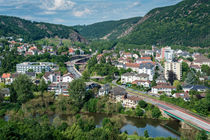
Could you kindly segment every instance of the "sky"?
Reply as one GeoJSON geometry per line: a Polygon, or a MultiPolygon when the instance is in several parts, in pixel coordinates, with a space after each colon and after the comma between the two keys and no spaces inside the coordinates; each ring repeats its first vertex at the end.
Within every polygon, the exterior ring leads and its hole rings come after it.
{"type": "Polygon", "coordinates": [[[76,25],[86,25],[98,22],[112,20],[116,20],[129,18],[139,16],[144,16],[148,12],[154,8],[166,6],[173,5],[181,1],[182,0],[0,0],[0,15],[14,16],[34,21],[46,22],[58,24],[71,25],[69,26],[76,25]]]}

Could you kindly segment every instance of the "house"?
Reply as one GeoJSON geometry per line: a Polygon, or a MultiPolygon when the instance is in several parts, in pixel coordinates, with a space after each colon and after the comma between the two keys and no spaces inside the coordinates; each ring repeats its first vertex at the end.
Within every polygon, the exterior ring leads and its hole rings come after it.
{"type": "Polygon", "coordinates": [[[165,93],[169,96],[170,96],[172,91],[177,89],[176,88],[176,87],[168,85],[158,85],[153,87],[152,88],[152,93],[157,94],[161,93],[159,94],[165,93]]]}
{"type": "Polygon", "coordinates": [[[116,63],[114,64],[116,68],[117,67],[119,69],[124,68],[125,70],[125,65],[122,63],[116,63]]]}
{"type": "Polygon", "coordinates": [[[123,57],[126,58],[132,58],[134,56],[130,53],[128,52],[124,52],[126,53],[123,53],[123,57]]]}
{"type": "Polygon", "coordinates": [[[180,59],[177,61],[181,63],[184,62],[188,64],[188,66],[189,66],[193,63],[188,60],[180,59]]]}
{"type": "Polygon", "coordinates": [[[149,75],[149,80],[152,81],[153,79],[153,78],[155,71],[155,65],[154,65],[151,63],[141,63],[139,67],[139,71],[138,72],[139,74],[144,73],[149,75]]]}
{"type": "Polygon", "coordinates": [[[151,85],[151,82],[149,81],[140,80],[136,80],[131,83],[134,84],[135,84],[139,86],[148,87],[148,89],[151,85]]]}
{"type": "Polygon", "coordinates": [[[13,82],[12,77],[10,73],[3,73],[1,77],[2,80],[0,81],[2,81],[7,85],[11,84],[13,82]]]}
{"type": "Polygon", "coordinates": [[[56,96],[57,95],[61,95],[59,94],[68,95],[68,93],[69,83],[61,82],[58,83],[51,83],[48,87],[48,91],[50,92],[54,92],[56,96]]]}
{"type": "Polygon", "coordinates": [[[198,65],[191,65],[190,68],[192,68],[196,70],[196,72],[201,72],[201,67],[198,65]]]}
{"type": "Polygon", "coordinates": [[[114,87],[111,91],[111,95],[110,93],[111,98],[115,100],[117,102],[121,102],[122,98],[122,97],[127,96],[128,93],[127,92],[124,88],[118,87],[114,87]]]}
{"type": "Polygon", "coordinates": [[[149,75],[147,74],[142,73],[140,74],[135,73],[131,72],[132,73],[127,72],[129,73],[126,73],[122,75],[121,76],[121,82],[122,84],[131,83],[137,80],[142,80],[146,81],[149,80],[149,75]]]}
{"type": "Polygon", "coordinates": [[[157,85],[159,83],[167,83],[167,82],[164,76],[162,75],[160,75],[156,80],[157,85]]]}
{"type": "Polygon", "coordinates": [[[138,59],[140,57],[136,54],[133,54],[133,58],[138,59]]]}
{"type": "Polygon", "coordinates": [[[189,101],[190,99],[189,93],[176,93],[172,96],[176,98],[181,98],[185,101],[189,101]]]}
{"type": "Polygon", "coordinates": [[[206,92],[209,88],[205,86],[201,85],[187,85],[183,87],[184,92],[189,93],[190,90],[194,90],[200,92],[206,92]]]}
{"type": "Polygon", "coordinates": [[[148,62],[151,62],[151,60],[152,62],[151,57],[142,57],[138,59],[137,58],[136,63],[148,62]]]}
{"type": "Polygon", "coordinates": [[[10,96],[10,92],[9,88],[2,88],[4,89],[0,89],[0,94],[4,97],[9,97],[10,96]]]}
{"type": "Polygon", "coordinates": [[[62,82],[68,83],[72,82],[75,78],[71,73],[68,73],[62,76],[62,82]]]}
{"type": "Polygon", "coordinates": [[[137,106],[139,101],[142,100],[142,99],[136,96],[130,96],[128,95],[123,97],[121,102],[123,107],[132,108],[136,108],[136,106],[137,106]]]}
{"type": "Polygon", "coordinates": [[[75,52],[73,48],[69,48],[69,55],[75,55],[75,52]]]}
{"type": "Polygon", "coordinates": [[[109,84],[106,84],[100,88],[98,94],[100,96],[108,95],[110,92],[111,88],[109,84]]]}
{"type": "Polygon", "coordinates": [[[135,63],[126,63],[125,66],[126,69],[130,69],[129,68],[133,71],[138,72],[139,70],[139,64],[135,63]]]}
{"type": "Polygon", "coordinates": [[[206,65],[210,66],[210,59],[207,58],[207,57],[200,55],[202,56],[198,56],[194,58],[196,59],[193,61],[193,65],[197,65],[201,67],[202,65],[206,65]]]}
{"type": "Polygon", "coordinates": [[[43,78],[47,84],[49,82],[54,83],[58,83],[62,81],[61,74],[60,72],[45,72],[44,76],[43,77],[43,78]]]}

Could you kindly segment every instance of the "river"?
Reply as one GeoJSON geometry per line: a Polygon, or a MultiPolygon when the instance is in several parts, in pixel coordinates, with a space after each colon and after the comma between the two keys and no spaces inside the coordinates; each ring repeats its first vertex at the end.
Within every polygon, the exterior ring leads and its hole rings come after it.
{"type": "MultiPolygon", "coordinates": [[[[181,127],[178,121],[174,120],[158,120],[148,119],[129,117],[125,117],[125,120],[121,129],[121,132],[125,132],[125,131],[130,135],[135,133],[133,132],[137,132],[139,136],[143,136],[144,135],[144,131],[147,130],[149,134],[150,137],[170,137],[180,139],[180,132],[179,132],[181,127]]],[[[101,127],[102,121],[105,117],[112,117],[105,114],[100,114],[88,113],[90,114],[85,114],[87,115],[94,118],[96,125],[96,127],[101,127]]],[[[69,116],[61,116],[63,117],[58,117],[63,120],[67,120],[69,116]]],[[[58,115],[52,115],[54,116],[49,116],[51,122],[53,122],[53,119],[58,115]]],[[[9,119],[9,117],[7,115],[3,117],[7,122],[9,119]]]]}

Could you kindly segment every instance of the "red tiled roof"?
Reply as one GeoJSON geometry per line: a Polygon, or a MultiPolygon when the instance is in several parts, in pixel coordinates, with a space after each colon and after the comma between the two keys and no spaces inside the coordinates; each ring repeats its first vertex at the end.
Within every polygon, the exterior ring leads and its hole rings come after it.
{"type": "Polygon", "coordinates": [[[140,65],[141,64],[133,63],[126,63],[126,67],[139,67],[140,65]]]}
{"type": "Polygon", "coordinates": [[[142,57],[139,59],[151,60],[151,57],[142,57]]]}
{"type": "Polygon", "coordinates": [[[9,73],[3,73],[2,78],[10,78],[11,76],[11,74],[9,73]]]}

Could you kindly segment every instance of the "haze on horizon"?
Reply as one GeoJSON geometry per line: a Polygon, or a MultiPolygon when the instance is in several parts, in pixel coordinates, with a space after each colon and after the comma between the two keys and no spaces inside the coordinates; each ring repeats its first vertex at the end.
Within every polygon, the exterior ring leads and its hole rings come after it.
{"type": "Polygon", "coordinates": [[[124,19],[139,16],[143,16],[152,9],[154,8],[166,6],[173,5],[181,1],[182,0],[8,0],[0,0],[0,15],[4,15],[20,17],[28,20],[46,22],[58,24],[71,25],[85,25],[103,21],[124,19]]]}

